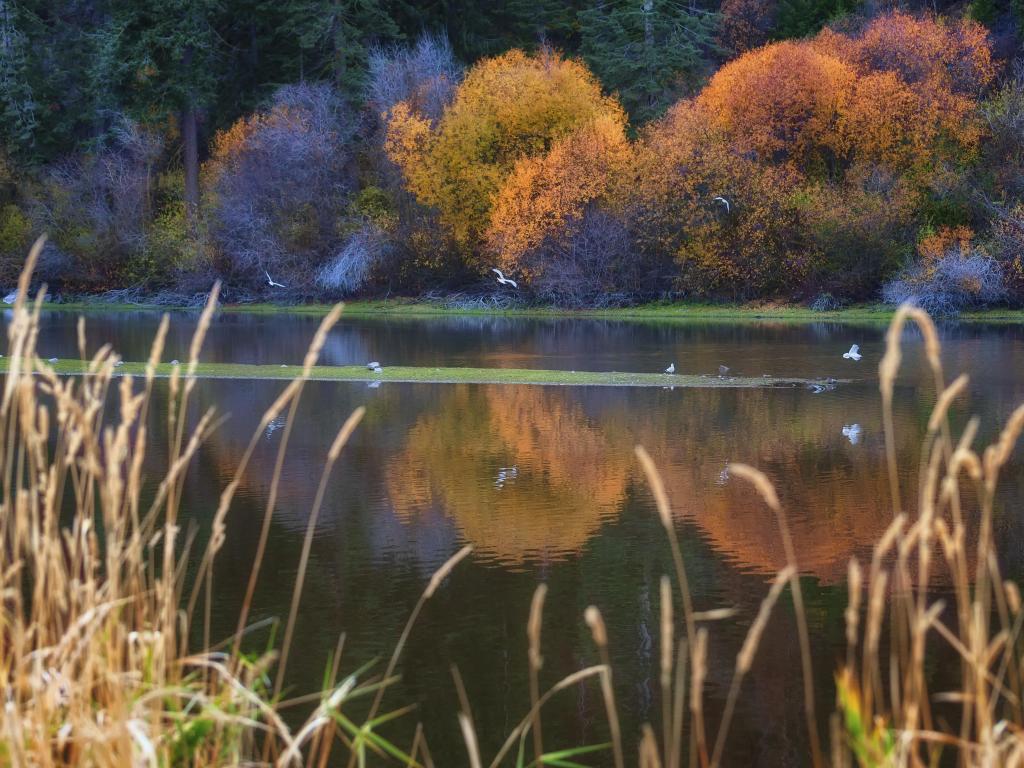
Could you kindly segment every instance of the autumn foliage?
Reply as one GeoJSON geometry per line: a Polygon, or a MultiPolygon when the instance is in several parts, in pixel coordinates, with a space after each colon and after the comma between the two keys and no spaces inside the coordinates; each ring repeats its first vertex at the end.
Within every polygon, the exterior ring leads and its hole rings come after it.
{"type": "Polygon", "coordinates": [[[983,30],[970,22],[951,24],[895,13],[876,19],[855,35],[826,31],[813,40],[783,42],[757,48],[724,66],[694,100],[679,105],[644,137],[645,164],[639,174],[647,247],[672,249],[681,269],[682,291],[746,297],[773,293],[831,291],[864,298],[910,254],[907,236],[932,196],[957,184],[959,174],[976,156],[983,132],[977,105],[993,74],[983,30]]]}
{"type": "Polygon", "coordinates": [[[665,258],[674,265],[666,282],[675,294],[749,298],[768,295],[812,297],[820,292],[867,299],[914,254],[917,231],[949,217],[987,133],[980,105],[996,74],[985,30],[976,23],[894,12],[805,39],[756,46],[765,7],[735,2],[729,4],[735,49],[751,48],[723,66],[694,97],[681,101],[630,141],[623,111],[580,63],[547,51],[532,57],[517,50],[479,63],[470,70],[444,115],[435,123],[406,103],[392,110],[386,150],[402,170],[408,188],[422,204],[437,209],[445,226],[480,268],[495,264],[540,291],[552,275],[601,271],[590,249],[577,247],[596,220],[612,239],[626,237],[631,247],[608,246],[617,281],[665,273],[665,258]],[[624,250],[630,251],[631,271],[622,267],[624,250]]]}
{"type": "Polygon", "coordinates": [[[544,155],[554,143],[601,116],[623,123],[623,111],[616,101],[602,94],[600,84],[583,64],[544,50],[533,57],[515,49],[503,55],[484,60],[470,69],[436,127],[405,102],[395,106],[388,128],[386,150],[403,171],[409,188],[422,203],[436,208],[459,244],[470,250],[483,239],[494,199],[520,160],[544,155]]]}

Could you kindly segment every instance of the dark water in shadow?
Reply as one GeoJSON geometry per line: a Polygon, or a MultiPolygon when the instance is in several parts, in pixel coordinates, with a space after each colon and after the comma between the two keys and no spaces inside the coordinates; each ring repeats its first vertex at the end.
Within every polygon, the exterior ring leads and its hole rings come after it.
{"type": "MultiPolygon", "coordinates": [[[[345,418],[361,404],[367,415],[333,472],[317,530],[290,668],[293,692],[315,690],[340,633],[346,634],[342,669],[350,671],[372,658],[386,658],[433,570],[466,542],[476,548],[423,611],[400,666],[402,680],[385,699],[393,708],[416,701],[420,710],[384,731],[408,740],[414,719],[422,719],[437,765],[465,764],[450,666],[457,665],[465,681],[486,760],[528,709],[526,622],[532,592],[542,580],[549,586],[544,634],[545,684],[597,661],[581,612],[590,604],[599,606],[608,624],[618,698],[630,756],[640,723],[658,720],[659,578],[672,570],[671,556],[632,449],[643,444],[664,473],[698,610],[733,606],[736,617],[710,624],[709,722],[713,735],[739,647],[783,555],[775,521],[749,488],[722,472],[730,460],[756,465],[772,478],[789,515],[806,594],[821,712],[832,711],[831,680],[843,648],[844,573],[850,556],[865,557],[890,518],[877,378],[884,328],[823,324],[649,324],[599,321],[462,318],[342,321],[325,346],[323,362],[612,370],[659,371],[672,361],[680,372],[713,373],[721,363],[742,375],[851,378],[834,391],[599,388],[310,382],[294,425],[253,618],[286,617],[302,540],[328,446],[345,418]],[[855,341],[865,358],[853,364],[840,356],[855,341]]],[[[727,764],[806,765],[798,650],[789,598],[777,608],[745,686],[732,731],[727,764]]],[[[959,324],[942,329],[947,371],[972,373],[970,393],[953,415],[959,425],[972,413],[982,417],[981,439],[989,441],[1024,394],[1024,328],[959,324]]],[[[210,405],[231,417],[204,447],[187,481],[185,506],[203,538],[221,490],[230,478],[260,413],[284,387],[284,382],[209,380],[198,382],[196,411],[210,405]]],[[[257,541],[282,428],[278,421],[265,432],[229,518],[228,537],[216,571],[213,637],[232,632],[257,541]]],[[[298,363],[319,321],[310,318],[225,315],[212,328],[204,360],[255,363],[298,363]]],[[[919,445],[933,401],[916,337],[908,335],[906,371],[897,390],[895,419],[905,494],[916,486],[919,445]]],[[[601,741],[607,737],[599,690],[586,685],[560,694],[544,712],[548,748],[601,741]]],[[[111,342],[129,359],[143,359],[159,318],[153,313],[89,315],[90,345],[111,342]]],[[[1007,470],[997,509],[998,537],[1010,575],[1022,574],[1024,538],[1019,514],[1023,467],[1016,461],[1007,470]]],[[[61,357],[75,355],[75,317],[52,313],[44,318],[40,353],[61,357]]],[[[195,318],[174,318],[167,358],[185,358],[195,318]]],[[[153,428],[165,423],[157,407],[153,428]]]]}

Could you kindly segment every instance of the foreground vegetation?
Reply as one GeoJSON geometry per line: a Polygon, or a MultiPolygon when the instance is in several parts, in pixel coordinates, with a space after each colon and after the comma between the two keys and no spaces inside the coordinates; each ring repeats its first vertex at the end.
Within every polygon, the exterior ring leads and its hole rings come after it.
{"type": "Polygon", "coordinates": [[[478,300],[605,308],[653,301],[785,299],[827,310],[866,300],[898,304],[912,297],[935,313],[1024,302],[1024,74],[1018,65],[1021,10],[1016,0],[976,0],[968,6],[914,1],[901,11],[855,0],[613,0],[595,7],[572,0],[519,3],[402,3],[299,0],[270,4],[236,0],[182,0],[171,14],[155,2],[2,0],[0,12],[0,285],[13,286],[25,247],[43,230],[54,236],[40,262],[40,275],[63,295],[109,293],[109,299],[198,305],[217,278],[230,302],[299,302],[365,296],[462,293],[478,300]],[[518,284],[497,283],[492,268],[500,268],[518,284]]]}
{"type": "MultiPolygon", "coordinates": [[[[286,413],[289,424],[337,311],[324,319],[300,370],[255,426],[252,441],[217,504],[208,543],[199,549],[180,531],[180,496],[197,449],[217,425],[212,411],[189,418],[201,347],[215,303],[216,290],[201,318],[188,360],[176,367],[166,391],[171,451],[163,474],[151,488],[142,475],[166,321],[139,376],[114,380],[118,359],[107,347],[86,363],[93,376],[63,378],[35,355],[40,309],[20,299],[13,309],[0,413],[1,442],[0,588],[0,667],[7,701],[0,713],[0,762],[13,765],[99,764],[220,765],[250,761],[323,766],[334,750],[351,755],[352,764],[432,765],[428,735],[418,728],[410,745],[396,745],[380,734],[392,720],[413,717],[410,708],[385,706],[387,687],[396,679],[410,626],[471,548],[457,553],[430,578],[385,668],[342,673],[340,652],[327,661],[325,689],[309,698],[313,713],[295,728],[285,724],[282,694],[312,539],[329,475],[363,413],[357,410],[340,428],[330,448],[306,532],[290,610],[277,648],[254,656],[246,641],[253,593],[261,571],[281,466],[274,475],[236,635],[211,639],[208,612],[216,594],[212,566],[231,531],[226,516],[253,449],[269,422],[286,413]]],[[[816,712],[811,666],[798,559],[785,513],[768,478],[750,466],[731,464],[731,476],[748,483],[774,514],[787,565],[775,576],[737,657],[721,721],[709,722],[703,710],[710,651],[707,624],[723,614],[694,611],[671,502],[651,456],[636,448],[674,557],[674,573],[661,578],[660,721],[634,735],[621,733],[606,629],[598,606],[587,607],[583,617],[594,639],[593,661],[542,692],[544,585],[538,587],[527,622],[532,705],[510,732],[503,748],[485,762],[461,685],[458,717],[470,765],[572,765],[599,751],[621,766],[721,766],[731,721],[769,618],[788,591],[800,654],[811,765],[903,766],[933,764],[952,753],[963,765],[1019,765],[1024,758],[1021,691],[1024,686],[1024,608],[1017,585],[1001,577],[993,536],[993,501],[999,475],[1024,429],[1024,405],[1013,413],[994,445],[975,450],[976,419],[954,435],[947,420],[951,406],[966,389],[966,375],[947,384],[934,325],[919,309],[901,308],[892,321],[879,371],[889,473],[891,524],[876,544],[870,564],[850,563],[845,618],[848,650],[837,677],[838,697],[835,713],[816,712]],[[911,321],[922,331],[937,396],[922,449],[920,495],[907,499],[895,459],[892,399],[904,326],[911,321]],[[601,692],[609,742],[546,752],[552,733],[542,727],[545,702],[589,685],[601,692]],[[931,689],[933,658],[959,658],[958,687],[950,692],[931,689]]],[[[287,452],[290,429],[286,425],[277,451],[287,452]]]]}

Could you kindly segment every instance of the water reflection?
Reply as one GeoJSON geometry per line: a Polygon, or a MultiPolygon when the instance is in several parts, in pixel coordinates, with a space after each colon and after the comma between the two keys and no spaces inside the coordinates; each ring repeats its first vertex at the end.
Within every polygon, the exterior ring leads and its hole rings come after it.
{"type": "Polygon", "coordinates": [[[439,508],[457,525],[463,537],[475,545],[479,553],[512,566],[529,560],[548,562],[579,552],[604,521],[617,514],[631,476],[631,463],[614,433],[609,432],[600,421],[589,419],[572,391],[554,388],[457,385],[441,392],[437,404],[412,427],[403,450],[388,465],[387,480],[389,496],[400,519],[417,526],[424,515],[439,508]]]}
{"type": "MultiPolygon", "coordinates": [[[[674,359],[679,370],[714,372],[721,363],[742,374],[852,377],[854,381],[817,394],[804,389],[726,390],[414,385],[313,382],[308,385],[290,439],[253,619],[286,616],[302,538],[328,446],[345,418],[360,404],[367,414],[334,471],[316,532],[290,673],[295,691],[315,688],[339,634],[346,632],[345,669],[388,654],[431,571],[467,541],[477,548],[425,610],[409,640],[395,703],[418,702],[437,764],[463,763],[449,666],[457,663],[467,683],[484,750],[493,750],[528,707],[525,624],[533,589],[540,580],[550,586],[544,651],[546,681],[594,662],[592,644],[579,616],[586,604],[600,605],[608,625],[624,731],[632,742],[642,721],[657,716],[658,579],[673,568],[667,545],[633,452],[637,443],[646,446],[665,476],[698,609],[735,606],[736,619],[711,625],[708,719],[714,724],[723,703],[735,654],[764,593],[766,580],[784,562],[776,521],[751,490],[725,471],[731,461],[756,465],[771,477],[786,508],[802,571],[823,710],[833,705],[829,685],[841,647],[845,568],[850,555],[863,556],[891,520],[876,372],[882,330],[830,325],[671,326],[579,321],[472,320],[440,323],[348,321],[331,336],[326,362],[360,362],[658,370],[674,359]],[[854,365],[840,358],[854,341],[866,359],[854,365]]],[[[764,638],[736,717],[727,764],[802,765],[806,749],[791,611],[782,605],[764,638]]],[[[185,506],[201,532],[251,437],[256,418],[284,387],[283,382],[207,380],[196,387],[197,412],[211,405],[231,417],[206,444],[186,480],[185,506]]],[[[947,369],[979,374],[954,420],[978,412],[987,441],[1020,399],[1024,352],[1021,328],[945,328],[947,369]]],[[[233,632],[284,428],[278,418],[260,435],[250,470],[242,479],[215,579],[214,638],[233,632]]],[[[297,362],[317,320],[223,316],[212,327],[208,360],[297,362]]],[[[910,340],[907,372],[896,392],[895,415],[904,494],[910,498],[916,485],[920,443],[933,399],[922,376],[918,342],[910,340]]],[[[550,723],[562,746],[604,740],[600,693],[583,687],[551,702],[550,723]]],[[[1007,469],[996,523],[1011,575],[1019,575],[1024,539],[1015,507],[1022,486],[1019,461],[1007,469]]],[[[129,357],[139,357],[150,341],[149,317],[116,315],[90,319],[94,342],[111,341],[129,357]]],[[[48,315],[45,352],[67,357],[75,348],[74,319],[48,315]]],[[[167,357],[183,357],[192,318],[176,318],[167,357]]],[[[152,416],[154,474],[159,464],[167,416],[157,407],[152,416]]]]}

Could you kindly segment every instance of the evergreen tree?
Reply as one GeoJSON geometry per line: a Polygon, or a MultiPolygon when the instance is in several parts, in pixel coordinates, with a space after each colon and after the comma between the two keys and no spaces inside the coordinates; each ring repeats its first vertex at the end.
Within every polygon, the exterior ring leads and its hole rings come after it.
{"type": "Polygon", "coordinates": [[[853,11],[858,6],[858,0],[779,0],[776,17],[775,39],[803,38],[816,33],[829,23],[853,11]]]}
{"type": "Polygon", "coordinates": [[[111,81],[94,67],[103,37],[96,32],[108,20],[105,0],[0,0],[0,108],[5,116],[4,125],[0,131],[11,150],[23,160],[45,161],[103,140],[105,105],[109,106],[111,81]]]}
{"type": "Polygon", "coordinates": [[[0,115],[3,119],[0,125],[0,134],[5,146],[23,155],[30,153],[33,149],[36,124],[36,106],[33,100],[33,92],[28,79],[28,67],[25,53],[27,41],[15,22],[15,15],[11,0],[0,0],[0,115]]]}
{"type": "Polygon", "coordinates": [[[617,91],[622,102],[635,120],[644,121],[656,116],[702,73],[706,55],[715,50],[714,36],[719,18],[715,13],[672,0],[607,0],[578,13],[582,41],[581,50],[586,60],[607,88],[617,91]]]}
{"type": "Polygon", "coordinates": [[[215,27],[216,0],[115,0],[113,19],[108,31],[117,41],[121,89],[130,112],[142,122],[158,122],[174,117],[179,124],[185,183],[185,201],[190,227],[194,229],[199,197],[199,112],[211,104],[217,81],[218,65],[224,61],[215,27]]]}

